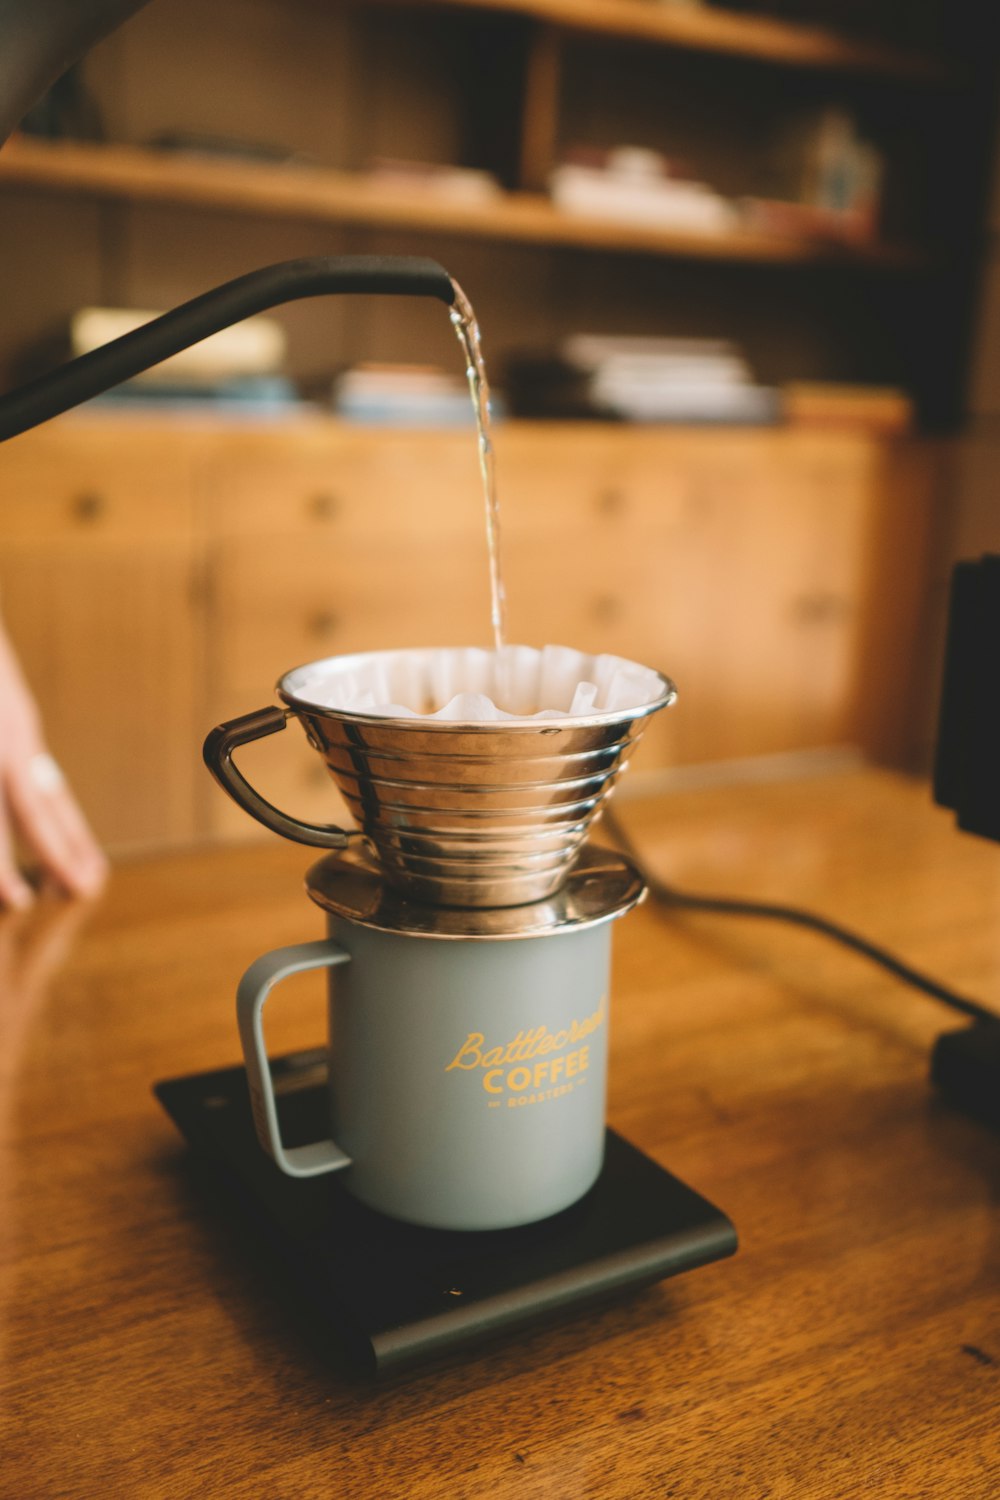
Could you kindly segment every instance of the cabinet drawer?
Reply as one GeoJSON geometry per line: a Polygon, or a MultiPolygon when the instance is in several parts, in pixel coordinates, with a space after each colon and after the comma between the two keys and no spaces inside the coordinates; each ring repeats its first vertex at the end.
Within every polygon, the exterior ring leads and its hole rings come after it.
{"type": "Polygon", "coordinates": [[[320,536],[346,528],[380,534],[391,529],[483,532],[483,510],[474,436],[471,431],[414,433],[353,430],[328,426],[318,437],[314,432],[248,435],[248,440],[211,462],[206,471],[207,518],[212,533],[220,538],[301,534],[320,536]]]}
{"type": "Polygon", "coordinates": [[[83,429],[32,435],[0,447],[0,545],[47,543],[102,547],[117,544],[130,546],[152,537],[178,539],[190,536],[195,522],[191,456],[163,433],[141,439],[94,442],[92,433],[83,429]]]}
{"type": "Polygon", "coordinates": [[[36,697],[49,740],[99,838],[113,850],[188,842],[197,834],[196,799],[201,776],[200,745],[205,726],[201,619],[191,591],[191,557],[185,544],[97,551],[85,555],[49,547],[19,547],[15,565],[2,570],[4,618],[36,697]]]}
{"type": "Polygon", "coordinates": [[[321,546],[300,537],[230,541],[214,553],[210,590],[210,642],[215,665],[213,701],[243,692],[266,698],[279,674],[306,661],[346,652],[432,644],[488,644],[490,631],[488,578],[484,544],[449,548],[428,532],[416,536],[350,537],[321,546]]]}

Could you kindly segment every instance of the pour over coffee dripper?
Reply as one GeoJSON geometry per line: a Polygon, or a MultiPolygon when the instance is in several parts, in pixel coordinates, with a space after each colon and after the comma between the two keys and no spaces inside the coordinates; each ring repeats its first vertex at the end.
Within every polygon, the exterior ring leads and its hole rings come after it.
{"type": "Polygon", "coordinates": [[[503,908],[544,900],[561,888],[604,801],[624,769],[649,716],[673,701],[676,690],[663,675],[631,663],[567,652],[582,676],[596,668],[630,674],[633,687],[628,706],[607,706],[585,714],[567,715],[568,703],[542,702],[527,715],[483,722],[369,712],[319,703],[314,683],[322,682],[325,695],[345,702],[344,683],[375,674],[425,684],[414,690],[424,703],[437,663],[453,653],[415,650],[351,655],[310,664],[285,674],[276,688],[284,707],[269,707],[216,727],[204,743],[205,762],[219,783],[241,807],[265,826],[297,842],[337,850],[362,837],[385,880],[416,901],[452,907],[503,908]],[[355,831],[304,822],[274,807],[256,792],[232,761],[235,748],[283,730],[291,717],[299,720],[310,743],[320,754],[358,825],[355,831]]]}

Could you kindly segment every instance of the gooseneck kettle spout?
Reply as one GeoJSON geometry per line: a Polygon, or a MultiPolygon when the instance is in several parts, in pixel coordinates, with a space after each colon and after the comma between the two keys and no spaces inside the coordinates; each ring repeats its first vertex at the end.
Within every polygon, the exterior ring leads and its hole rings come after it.
{"type": "Polygon", "coordinates": [[[447,272],[436,261],[415,257],[341,256],[298,259],[268,266],[225,283],[185,303],[149,323],[0,397],[0,441],[14,437],[142,372],[228,326],[280,304],[309,297],[345,293],[432,296],[451,306],[455,298],[455,286],[447,272]]]}
{"type": "MultiPolygon", "coordinates": [[[[314,296],[342,293],[385,293],[436,297],[451,305],[456,292],[449,276],[437,262],[423,258],[359,256],[308,258],[279,263],[231,280],[132,332],[0,397],[0,441],[14,437],[142,372],[228,326],[282,303],[314,296]]],[[[0,0],[0,145],[38,97],[88,48],[149,2],[141,0],[0,0]]]]}

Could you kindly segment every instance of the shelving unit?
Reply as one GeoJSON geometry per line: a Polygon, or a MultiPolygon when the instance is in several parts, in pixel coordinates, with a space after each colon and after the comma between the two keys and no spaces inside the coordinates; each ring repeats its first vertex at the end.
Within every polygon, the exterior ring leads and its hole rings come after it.
{"type": "MultiPolygon", "coordinates": [[[[221,0],[156,0],[98,49],[83,71],[109,137],[106,143],[22,137],[0,151],[0,193],[25,213],[11,213],[0,262],[23,290],[0,352],[12,362],[57,316],[88,300],[162,307],[265,260],[323,252],[428,253],[441,258],[474,295],[501,382],[504,359],[534,340],[552,346],[574,330],[735,338],[764,383],[806,380],[904,386],[929,426],[953,425],[959,410],[989,127],[985,31],[959,19],[966,0],[948,3],[941,46],[920,51],[748,11],[631,0],[221,0]],[[818,236],[800,219],[783,231],[746,226],[710,233],[561,210],[546,192],[553,169],[578,145],[589,151],[634,144],[657,150],[728,200],[793,198],[797,167],[782,173],[768,155],[796,111],[850,110],[888,164],[884,228],[877,237],[818,236]],[[463,202],[428,182],[411,186],[369,170],[374,159],[408,156],[431,164],[484,168],[503,186],[495,198],[463,202]],[[278,144],[309,165],[156,150],[146,143],[173,132],[278,144]],[[47,264],[35,264],[31,226],[41,226],[47,264]]],[[[317,310],[308,323],[289,315],[293,374],[311,382],[356,359],[444,359],[407,309],[394,309],[392,324],[366,312],[317,310]]]]}
{"type": "Polygon", "coordinates": [[[496,12],[520,15],[559,30],[634,39],[678,49],[735,56],[789,67],[865,73],[929,84],[951,84],[958,81],[957,69],[946,61],[897,48],[853,38],[828,29],[785,22],[771,18],[711,7],[655,4],[653,0],[385,0],[392,4],[496,12]]]}
{"type": "Polygon", "coordinates": [[[575,37],[618,43],[642,43],[667,51],[697,53],[796,70],[867,76],[889,83],[955,89],[967,82],[963,71],[951,61],[815,27],[706,5],[665,4],[652,0],[379,0],[384,6],[520,19],[526,23],[520,125],[520,150],[515,185],[541,191],[555,162],[560,106],[564,42],[575,37]]]}
{"type": "Polygon", "coordinates": [[[481,239],[719,261],[782,264],[844,264],[896,270],[923,266],[927,258],[917,247],[895,244],[838,244],[802,237],[767,234],[743,228],[722,234],[697,234],[562,212],[541,194],[510,193],[484,204],[457,203],[429,190],[402,191],[363,174],[299,166],[276,166],[212,160],[131,146],[43,141],[21,137],[0,152],[0,182],[97,198],[214,207],[317,223],[408,229],[421,234],[466,236],[481,239]]]}

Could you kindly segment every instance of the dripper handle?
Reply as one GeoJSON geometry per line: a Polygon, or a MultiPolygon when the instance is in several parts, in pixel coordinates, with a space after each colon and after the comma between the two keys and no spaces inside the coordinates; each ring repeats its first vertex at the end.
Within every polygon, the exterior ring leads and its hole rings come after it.
{"type": "Polygon", "coordinates": [[[239,806],[267,828],[295,842],[327,849],[344,849],[350,841],[362,837],[358,830],[344,830],[335,825],[310,824],[284,813],[260,795],[238,769],[232,759],[233,751],[240,746],[284,730],[291,712],[272,705],[219,725],[210,732],[204,743],[203,754],[206,765],[217,782],[239,806]]]}

